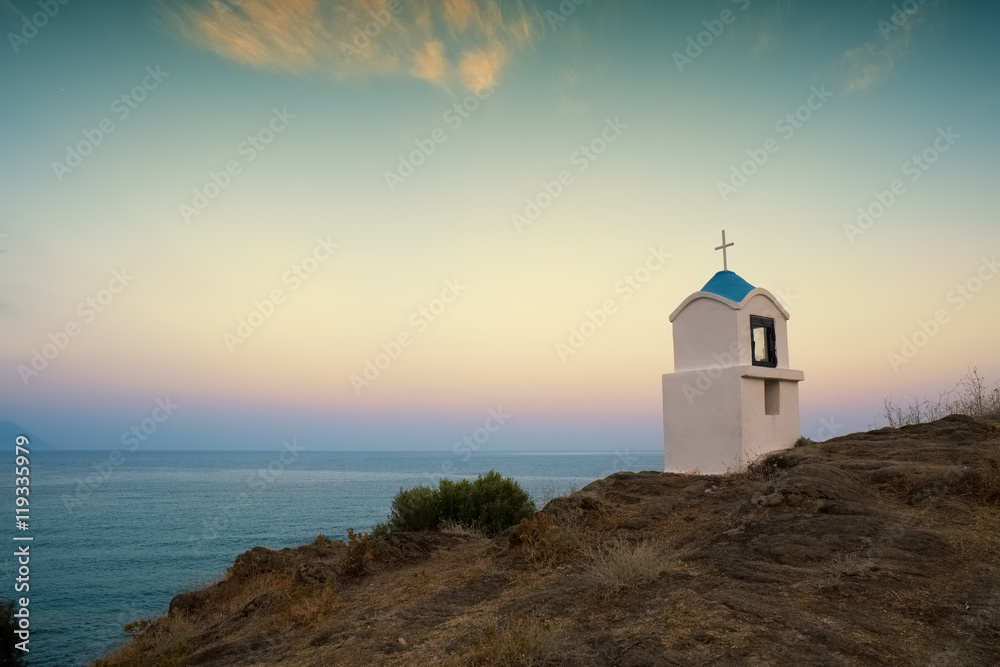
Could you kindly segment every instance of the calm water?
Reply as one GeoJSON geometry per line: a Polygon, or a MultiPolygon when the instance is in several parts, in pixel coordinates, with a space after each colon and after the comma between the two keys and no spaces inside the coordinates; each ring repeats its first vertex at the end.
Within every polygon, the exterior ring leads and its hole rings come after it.
{"type": "MultiPolygon", "coordinates": [[[[492,469],[517,479],[540,505],[548,499],[619,470],[663,470],[662,452],[628,452],[597,454],[476,454],[467,461],[450,453],[285,452],[283,462],[277,452],[125,452],[122,459],[110,459],[107,452],[34,451],[31,458],[31,572],[30,576],[31,666],[62,666],[86,664],[122,641],[124,623],[164,614],[170,599],[179,592],[203,586],[219,578],[237,555],[256,545],[278,548],[310,542],[320,533],[336,538],[344,536],[348,528],[366,530],[385,518],[392,498],[401,488],[436,483],[440,477],[472,476],[492,469]]],[[[16,565],[12,547],[3,560],[4,596],[12,596],[16,565]]],[[[13,506],[13,461],[1,465],[0,487],[13,506]]]]}

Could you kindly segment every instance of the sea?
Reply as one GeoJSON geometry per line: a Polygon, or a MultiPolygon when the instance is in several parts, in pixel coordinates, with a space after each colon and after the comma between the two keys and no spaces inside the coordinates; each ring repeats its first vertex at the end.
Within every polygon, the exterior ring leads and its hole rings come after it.
{"type": "MultiPolygon", "coordinates": [[[[492,469],[519,482],[538,504],[621,470],[663,470],[663,451],[631,451],[572,453],[333,452],[295,451],[294,445],[280,452],[188,451],[146,451],[124,452],[38,450],[30,452],[30,499],[27,528],[18,530],[11,516],[9,550],[3,560],[1,598],[29,598],[29,666],[84,666],[125,641],[124,624],[165,614],[172,596],[217,582],[239,554],[259,545],[277,549],[312,542],[320,533],[334,539],[345,537],[349,528],[365,532],[387,517],[393,497],[403,488],[436,484],[440,478],[473,478],[492,469]],[[29,545],[28,591],[14,592],[19,565],[14,551],[29,545]],[[13,542],[12,536],[33,538],[13,542]]],[[[0,488],[14,515],[14,457],[0,465],[0,488]]]]}

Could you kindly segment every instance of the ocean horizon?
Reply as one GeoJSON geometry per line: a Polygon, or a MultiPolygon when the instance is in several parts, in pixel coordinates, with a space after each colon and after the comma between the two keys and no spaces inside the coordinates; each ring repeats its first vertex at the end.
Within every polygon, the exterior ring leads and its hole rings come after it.
{"type": "MultiPolygon", "coordinates": [[[[236,556],[258,545],[278,549],[312,542],[320,533],[334,539],[345,537],[348,529],[367,531],[387,516],[392,498],[402,488],[435,483],[442,478],[474,477],[491,469],[517,480],[541,508],[548,500],[620,470],[663,470],[663,451],[621,449],[607,452],[429,452],[298,451],[290,446],[280,451],[212,451],[156,450],[125,452],[98,450],[34,450],[31,473],[31,591],[16,594],[31,597],[31,639],[28,665],[41,666],[85,665],[125,641],[124,624],[165,614],[171,597],[219,581],[236,556]]],[[[4,558],[5,575],[12,581],[16,575],[16,557],[4,558]]],[[[4,491],[13,497],[13,474],[3,476],[4,491]]]]}

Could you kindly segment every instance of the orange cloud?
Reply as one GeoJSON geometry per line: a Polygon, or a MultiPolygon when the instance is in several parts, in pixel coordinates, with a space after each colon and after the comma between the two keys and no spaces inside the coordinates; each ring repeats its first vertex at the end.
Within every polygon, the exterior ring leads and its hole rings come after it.
{"type": "Polygon", "coordinates": [[[460,70],[463,83],[468,90],[479,91],[491,87],[497,83],[499,73],[505,63],[506,56],[500,47],[489,50],[479,50],[466,52],[461,59],[460,70]]]}
{"type": "Polygon", "coordinates": [[[446,62],[444,56],[444,45],[439,41],[430,41],[425,43],[424,49],[416,54],[412,70],[413,76],[437,84],[443,83],[446,75],[446,62]]]}
{"type": "Polygon", "coordinates": [[[196,0],[197,4],[178,10],[166,10],[171,28],[191,42],[231,60],[254,67],[281,70],[296,74],[325,73],[337,78],[392,74],[405,74],[445,87],[457,86],[476,91],[494,84],[514,53],[532,41],[542,16],[518,3],[501,9],[500,0],[196,0]],[[449,54],[455,54],[456,61],[449,60],[449,54]]]}
{"type": "Polygon", "coordinates": [[[241,0],[238,12],[215,9],[208,11],[187,10],[186,14],[192,31],[203,45],[228,58],[247,64],[280,68],[298,68],[312,64],[317,46],[326,40],[318,20],[315,0],[291,0],[287,2],[275,2],[271,0],[241,0]]]}
{"type": "Polygon", "coordinates": [[[459,30],[464,30],[468,25],[473,15],[473,8],[471,0],[445,0],[445,14],[449,23],[455,28],[459,30]]]}

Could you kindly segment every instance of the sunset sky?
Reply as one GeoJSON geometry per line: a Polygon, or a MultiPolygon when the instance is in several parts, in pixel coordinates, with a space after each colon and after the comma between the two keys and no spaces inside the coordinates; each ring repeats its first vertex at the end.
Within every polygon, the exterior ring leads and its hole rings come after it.
{"type": "Polygon", "coordinates": [[[802,434],[819,439],[877,425],[883,398],[936,397],[976,365],[991,384],[1000,379],[1000,237],[997,157],[1000,153],[1000,6],[992,2],[925,0],[818,3],[754,0],[708,2],[431,0],[191,0],[184,2],[0,0],[0,115],[0,419],[8,419],[61,448],[112,448],[168,398],[176,406],[143,442],[143,448],[274,449],[291,437],[308,449],[449,449],[499,409],[509,415],[484,450],[645,450],[662,448],[661,375],[673,371],[670,312],[721,268],[720,231],[726,229],[731,270],[779,297],[788,310],[791,366],[806,373],[801,389],[802,434]],[[593,336],[567,354],[572,331],[610,299],[615,307],[593,336]]]}

